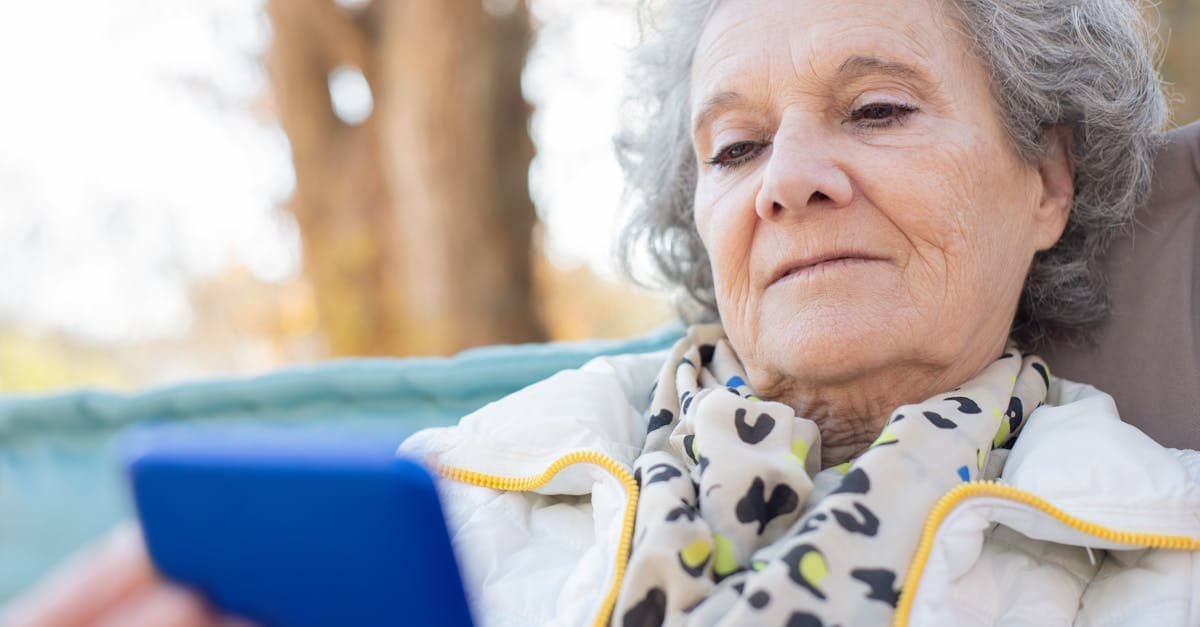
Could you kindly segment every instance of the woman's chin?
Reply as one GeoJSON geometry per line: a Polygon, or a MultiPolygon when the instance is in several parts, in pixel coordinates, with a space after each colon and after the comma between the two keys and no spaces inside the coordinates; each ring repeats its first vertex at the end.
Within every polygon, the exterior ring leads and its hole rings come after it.
{"type": "Polygon", "coordinates": [[[896,328],[897,318],[887,315],[887,308],[865,303],[845,302],[836,307],[826,303],[802,305],[791,303],[787,310],[765,311],[757,340],[757,352],[760,364],[772,363],[779,369],[809,380],[835,382],[848,380],[885,362],[889,352],[897,348],[901,331],[896,328]]]}

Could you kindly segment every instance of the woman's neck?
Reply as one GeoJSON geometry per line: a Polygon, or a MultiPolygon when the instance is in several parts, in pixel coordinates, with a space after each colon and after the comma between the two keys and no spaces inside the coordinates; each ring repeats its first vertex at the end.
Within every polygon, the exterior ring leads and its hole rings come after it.
{"type": "Polygon", "coordinates": [[[943,364],[921,362],[902,364],[871,373],[865,373],[836,382],[807,382],[799,377],[750,375],[761,397],[785,403],[793,408],[797,415],[815,421],[821,433],[821,467],[825,468],[854,459],[867,450],[886,425],[895,409],[903,405],[920,402],[958,387],[975,376],[1003,352],[1004,344],[998,347],[973,351],[974,355],[943,364]]]}

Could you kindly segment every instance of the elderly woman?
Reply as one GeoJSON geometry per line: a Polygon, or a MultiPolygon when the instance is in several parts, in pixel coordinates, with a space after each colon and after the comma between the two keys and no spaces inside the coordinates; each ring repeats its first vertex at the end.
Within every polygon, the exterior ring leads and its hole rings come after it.
{"type": "Polygon", "coordinates": [[[558,375],[469,416],[457,427],[418,434],[403,449],[430,457],[452,481],[445,486],[450,519],[480,616],[495,624],[614,624],[941,625],[1200,625],[1196,593],[1200,543],[1200,455],[1167,450],[1119,420],[1112,398],[1090,386],[1054,378],[1033,351],[1049,338],[1083,334],[1108,313],[1098,256],[1145,198],[1165,108],[1138,8],[1127,0],[704,1],[673,4],[644,57],[650,70],[638,82],[652,90],[642,122],[622,143],[638,206],[624,243],[626,262],[646,243],[660,271],[681,291],[693,317],[717,322],[693,326],[669,353],[608,359],[558,375]]]}
{"type": "Polygon", "coordinates": [[[1164,448],[1119,419],[1112,398],[1090,386],[1059,379],[1033,352],[1049,338],[1083,335],[1109,311],[1097,257],[1145,198],[1165,110],[1144,25],[1130,0],[692,1],[651,13],[638,83],[650,90],[621,144],[637,207],[622,245],[626,264],[644,244],[694,324],[670,352],[603,358],[545,380],[464,418],[457,427],[420,432],[401,448],[435,463],[442,475],[448,519],[479,619],[497,625],[569,624],[988,625],[1200,625],[1200,541],[1200,455],[1164,448]]]}

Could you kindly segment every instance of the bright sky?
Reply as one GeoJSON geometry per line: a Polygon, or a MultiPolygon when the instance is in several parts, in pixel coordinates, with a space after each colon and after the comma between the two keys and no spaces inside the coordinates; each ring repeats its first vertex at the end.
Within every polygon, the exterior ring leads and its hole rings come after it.
{"type": "MultiPolygon", "coordinates": [[[[115,342],[185,334],[191,319],[186,283],[241,264],[263,280],[282,280],[300,271],[299,235],[291,218],[275,207],[289,195],[294,184],[286,136],[272,120],[257,119],[251,111],[267,81],[257,58],[269,45],[270,29],[259,0],[62,0],[0,3],[0,58],[4,59],[5,96],[0,107],[0,318],[37,328],[65,330],[101,342],[115,342]]],[[[546,225],[550,258],[559,265],[586,264],[609,275],[609,234],[622,185],[612,150],[626,51],[636,33],[624,2],[534,0],[535,17],[545,24],[522,81],[526,96],[537,107],[531,128],[539,151],[531,172],[531,194],[546,225]]],[[[346,116],[371,105],[351,71],[334,76],[335,95],[347,105],[346,116]]]]}

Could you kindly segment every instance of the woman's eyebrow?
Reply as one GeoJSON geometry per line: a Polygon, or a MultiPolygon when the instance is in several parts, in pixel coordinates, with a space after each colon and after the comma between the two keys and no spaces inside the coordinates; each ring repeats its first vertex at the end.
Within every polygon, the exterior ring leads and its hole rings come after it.
{"type": "MultiPolygon", "coordinates": [[[[839,65],[832,82],[837,84],[871,75],[881,75],[899,78],[909,82],[922,91],[930,91],[934,85],[925,72],[912,65],[897,61],[882,59],[878,57],[855,55],[847,58],[839,65]]],[[[694,138],[717,116],[730,109],[746,106],[747,98],[736,91],[724,90],[709,97],[700,105],[694,118],[692,133],[694,138]]]]}
{"type": "Polygon", "coordinates": [[[871,75],[883,75],[903,79],[916,84],[919,89],[927,90],[932,87],[932,81],[928,78],[927,74],[916,67],[902,62],[887,60],[872,56],[856,56],[847,57],[839,66],[835,78],[839,82],[871,75]]]}
{"type": "Polygon", "coordinates": [[[725,90],[717,93],[705,100],[698,109],[693,124],[693,137],[697,136],[710,122],[722,112],[745,104],[746,98],[738,92],[725,90]]]}

